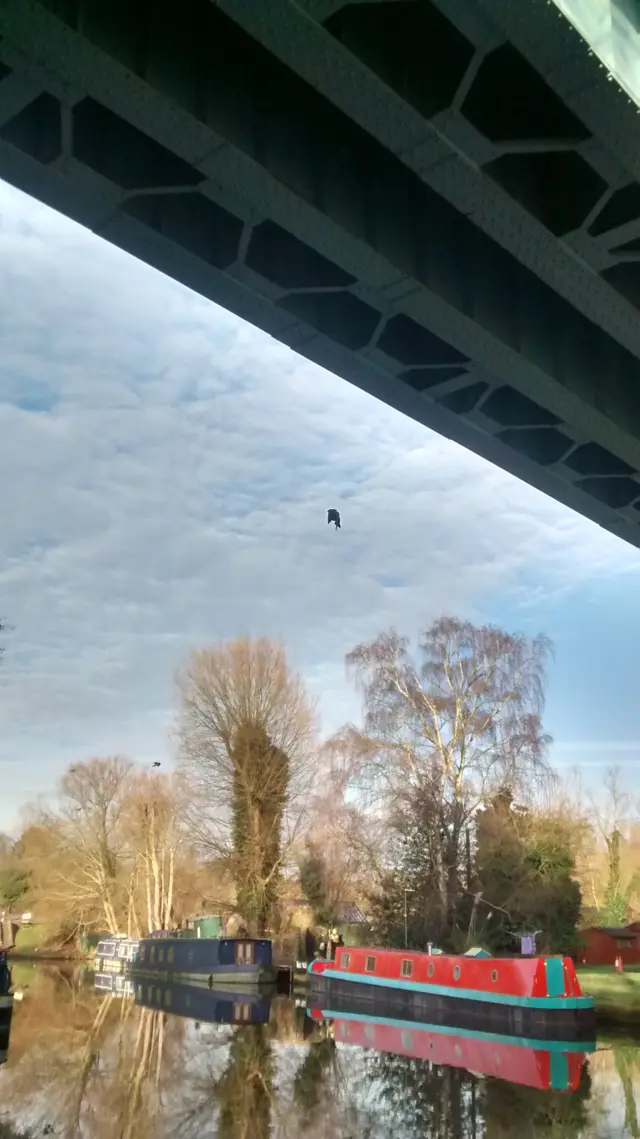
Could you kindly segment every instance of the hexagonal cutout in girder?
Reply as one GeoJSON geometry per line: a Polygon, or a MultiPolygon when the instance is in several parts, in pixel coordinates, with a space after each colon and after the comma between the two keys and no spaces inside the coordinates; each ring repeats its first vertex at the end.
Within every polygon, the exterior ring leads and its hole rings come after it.
{"type": "Polygon", "coordinates": [[[466,368],[454,366],[450,367],[417,368],[411,369],[401,374],[400,378],[415,390],[421,392],[466,374],[466,368]]]}
{"type": "Polygon", "coordinates": [[[110,181],[127,190],[198,185],[205,180],[205,175],[148,135],[88,96],[73,107],[73,154],[76,159],[110,181]]]}
{"type": "Polygon", "coordinates": [[[614,509],[618,509],[628,506],[637,498],[640,491],[640,484],[629,478],[594,478],[579,479],[575,485],[602,503],[614,509]]]}
{"type": "Polygon", "coordinates": [[[558,462],[573,444],[572,439],[554,427],[542,427],[538,428],[527,427],[523,428],[508,428],[497,433],[496,438],[541,465],[546,466],[558,462]]]}
{"type": "Polygon", "coordinates": [[[245,260],[246,266],[284,289],[308,289],[328,287],[345,287],[355,282],[355,277],[282,228],[271,220],[258,224],[253,230],[245,260]]]}
{"type": "Polygon", "coordinates": [[[628,301],[635,308],[640,309],[640,262],[621,262],[601,271],[601,276],[614,290],[628,301]]]}
{"type": "Polygon", "coordinates": [[[450,106],[474,54],[474,46],[437,8],[426,0],[388,0],[371,4],[348,4],[332,15],[323,23],[326,30],[392,89],[427,118],[450,106]]]}
{"type": "Polygon", "coordinates": [[[449,410],[460,415],[467,414],[474,410],[479,401],[489,388],[489,384],[484,381],[478,381],[470,385],[445,394],[437,398],[437,402],[449,410]]]}
{"type": "Polygon", "coordinates": [[[236,259],[244,223],[233,214],[199,193],[189,194],[139,195],[124,202],[122,211],[211,265],[220,268],[227,267],[236,259]]]}
{"type": "Polygon", "coordinates": [[[351,293],[293,293],[278,301],[278,307],[282,308],[336,342],[354,351],[364,347],[369,343],[379,323],[381,316],[380,312],[351,293]]]}
{"type": "Polygon", "coordinates": [[[605,191],[607,184],[586,160],[574,151],[525,154],[511,154],[503,155],[485,165],[483,169],[496,183],[556,236],[561,236],[579,228],[605,191]]]}
{"type": "Polygon", "coordinates": [[[42,93],[0,128],[0,138],[45,165],[55,161],[62,153],[61,103],[49,93],[42,93]]]}
{"type": "Polygon", "coordinates": [[[578,474],[585,476],[615,476],[636,474],[635,468],[594,441],[578,446],[564,461],[564,465],[578,474]]]}
{"type": "Polygon", "coordinates": [[[494,142],[541,140],[556,140],[572,143],[580,143],[592,137],[589,130],[516,48],[507,43],[487,54],[462,106],[462,113],[481,133],[494,142]]]}
{"type": "Polygon", "coordinates": [[[501,425],[507,427],[538,427],[545,426],[554,427],[561,424],[561,419],[547,409],[542,407],[516,389],[508,385],[504,385],[494,390],[483,405],[482,413],[501,425]]]}
{"type": "Polygon", "coordinates": [[[588,229],[589,235],[598,236],[640,218],[640,185],[636,183],[631,183],[613,192],[588,229]]]}
{"type": "Polygon", "coordinates": [[[411,318],[401,313],[388,320],[377,342],[377,347],[398,362],[408,365],[463,365],[469,362],[467,357],[411,318]]]}

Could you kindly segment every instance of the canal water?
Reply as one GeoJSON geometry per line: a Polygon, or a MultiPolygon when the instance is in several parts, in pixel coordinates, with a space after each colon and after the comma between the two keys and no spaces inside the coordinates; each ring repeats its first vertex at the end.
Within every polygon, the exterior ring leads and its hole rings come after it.
{"type": "Polygon", "coordinates": [[[240,1000],[147,985],[132,994],[116,994],[96,988],[94,975],[78,970],[15,966],[14,981],[24,998],[15,1004],[5,1061],[0,1068],[0,1139],[25,1139],[45,1134],[80,1139],[305,1139],[576,1139],[623,1139],[640,1137],[640,1035],[602,1033],[593,1052],[584,1056],[532,1050],[508,1040],[472,1038],[454,1032],[358,1016],[322,1017],[323,1010],[304,1008],[303,999],[240,1000]],[[215,1023],[213,1015],[235,1023],[215,1023]],[[570,1090],[548,1090],[554,1083],[570,1090]]]}

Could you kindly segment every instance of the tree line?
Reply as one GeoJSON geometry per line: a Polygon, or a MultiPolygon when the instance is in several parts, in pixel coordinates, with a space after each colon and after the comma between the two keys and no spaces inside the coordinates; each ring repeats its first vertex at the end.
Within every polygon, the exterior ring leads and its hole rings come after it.
{"type": "Polygon", "coordinates": [[[579,778],[564,786],[549,763],[549,738],[543,724],[546,678],[552,647],[545,637],[530,638],[454,618],[440,618],[420,633],[414,645],[392,630],[348,653],[346,670],[362,696],[362,719],[325,740],[319,735],[316,707],[281,645],[249,637],[192,651],[178,677],[174,769],[168,773],[121,756],[95,757],[71,765],[61,779],[55,804],[30,804],[19,836],[0,841],[0,909],[32,908],[51,940],[62,943],[89,931],[117,930],[135,936],[177,924],[202,910],[233,915],[253,933],[285,937],[302,900],[320,929],[339,922],[344,902],[356,902],[368,919],[367,935],[385,944],[424,948],[429,941],[457,951],[477,943],[495,952],[513,950],[518,936],[534,933],[541,949],[566,952],[576,946],[579,923],[619,925],[629,919],[640,896],[640,818],[616,771],[610,771],[595,801],[580,790],[579,778]]]}

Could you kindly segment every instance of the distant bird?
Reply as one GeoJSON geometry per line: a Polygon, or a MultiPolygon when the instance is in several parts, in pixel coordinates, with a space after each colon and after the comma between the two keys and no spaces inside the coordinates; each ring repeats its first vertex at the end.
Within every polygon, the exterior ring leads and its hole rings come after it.
{"type": "Polygon", "coordinates": [[[156,761],[152,763],[152,767],[155,768],[159,768],[161,765],[162,764],[158,761],[156,761]]]}
{"type": "Polygon", "coordinates": [[[332,521],[335,525],[336,530],[341,528],[341,523],[340,514],[338,510],[333,508],[328,510],[327,521],[329,525],[332,521]]]}

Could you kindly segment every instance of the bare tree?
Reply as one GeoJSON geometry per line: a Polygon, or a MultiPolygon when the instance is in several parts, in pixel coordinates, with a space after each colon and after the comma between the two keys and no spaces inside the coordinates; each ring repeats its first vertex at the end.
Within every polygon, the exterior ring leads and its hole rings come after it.
{"type": "Polygon", "coordinates": [[[549,741],[542,729],[546,665],[552,647],[546,638],[511,635],[491,626],[478,627],[455,618],[439,618],[419,638],[420,664],[410,656],[408,640],[392,631],[354,649],[347,657],[347,664],[364,695],[365,731],[348,730],[354,748],[360,751],[359,783],[374,793],[397,832],[408,824],[421,826],[429,846],[431,872],[438,896],[442,929],[450,928],[455,900],[460,890],[465,840],[471,817],[492,790],[506,786],[520,795],[528,781],[550,777],[545,751],[549,741]]]}
{"type": "Polygon", "coordinates": [[[126,834],[130,853],[127,916],[128,934],[139,933],[146,925],[146,931],[169,928],[173,911],[177,859],[185,842],[183,789],[177,777],[144,772],[138,774],[132,782],[126,805],[126,834]],[[141,917],[141,900],[146,918],[141,917]]]}
{"type": "Polygon", "coordinates": [[[343,751],[340,740],[328,742],[319,754],[318,786],[310,802],[310,825],[298,858],[301,886],[317,917],[332,925],[339,921],[340,903],[362,901],[366,893],[364,884],[370,875],[372,857],[376,849],[376,837],[370,822],[363,813],[358,803],[349,799],[351,769],[350,756],[343,751]]]}
{"type": "Polygon", "coordinates": [[[587,863],[593,881],[598,881],[598,886],[593,888],[592,895],[603,922],[612,925],[624,924],[628,919],[631,902],[640,890],[640,872],[638,868],[637,827],[631,795],[624,789],[621,768],[613,766],[606,771],[603,785],[598,794],[589,793],[593,829],[596,840],[587,863]]]}
{"type": "Polygon", "coordinates": [[[125,863],[123,858],[124,842],[122,827],[124,806],[129,792],[133,764],[122,757],[94,758],[71,766],[60,781],[60,811],[39,810],[22,839],[25,862],[30,872],[36,901],[65,932],[70,933],[83,927],[118,929],[120,917],[123,911],[125,863]]]}
{"type": "Polygon", "coordinates": [[[226,858],[240,899],[253,911],[244,915],[253,924],[263,928],[273,902],[275,886],[301,822],[313,780],[314,762],[314,709],[299,675],[290,669],[283,648],[264,640],[243,639],[193,652],[179,680],[181,701],[178,736],[181,765],[190,792],[190,821],[203,849],[213,858],[226,858]]]}

